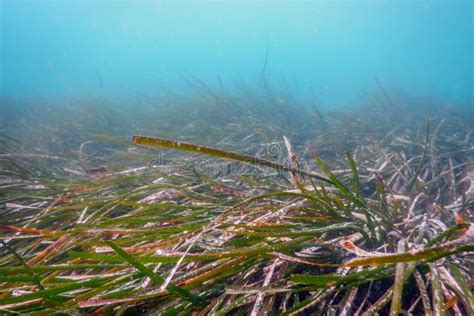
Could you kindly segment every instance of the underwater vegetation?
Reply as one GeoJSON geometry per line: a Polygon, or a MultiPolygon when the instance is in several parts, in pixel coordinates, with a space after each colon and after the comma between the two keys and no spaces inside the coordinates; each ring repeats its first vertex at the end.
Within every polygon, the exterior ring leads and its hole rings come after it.
{"type": "MultiPolygon", "coordinates": [[[[386,92],[363,96],[364,105],[332,112],[302,109],[289,95],[268,89],[261,93],[244,88],[237,97],[195,82],[197,93],[194,97],[174,95],[162,104],[147,108],[147,117],[102,103],[102,113],[69,115],[53,110],[47,121],[28,121],[31,130],[21,135],[0,134],[0,312],[8,314],[90,313],[95,314],[233,315],[252,314],[397,315],[401,313],[439,315],[474,315],[473,273],[474,229],[471,212],[474,205],[474,118],[468,109],[440,106],[432,101],[388,97],[386,92]]],[[[70,111],[82,111],[76,103],[70,111]]]]}

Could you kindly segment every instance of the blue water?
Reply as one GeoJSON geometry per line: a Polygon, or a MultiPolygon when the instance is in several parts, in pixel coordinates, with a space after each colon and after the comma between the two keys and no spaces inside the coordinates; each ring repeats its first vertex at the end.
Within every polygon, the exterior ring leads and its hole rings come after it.
{"type": "Polygon", "coordinates": [[[429,96],[447,102],[473,103],[473,37],[473,1],[238,1],[102,1],[1,0],[1,62],[0,95],[12,98],[64,98],[98,95],[112,99],[140,95],[159,96],[161,86],[183,92],[188,88],[182,77],[192,75],[216,87],[220,78],[225,90],[232,91],[237,81],[256,86],[261,78],[267,50],[266,77],[276,85],[303,96],[315,93],[324,106],[345,105],[357,102],[357,92],[374,88],[374,76],[389,90],[429,96]]]}

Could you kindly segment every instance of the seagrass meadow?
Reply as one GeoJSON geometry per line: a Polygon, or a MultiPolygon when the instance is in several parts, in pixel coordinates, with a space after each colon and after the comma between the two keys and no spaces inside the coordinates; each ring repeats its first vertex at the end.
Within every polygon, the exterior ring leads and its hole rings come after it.
{"type": "Polygon", "coordinates": [[[267,88],[254,91],[244,86],[239,94],[231,95],[192,79],[195,95],[170,94],[167,98],[137,109],[118,108],[104,99],[76,100],[69,106],[42,105],[41,112],[22,104],[1,103],[5,114],[0,141],[0,314],[52,314],[253,315],[473,315],[474,227],[471,223],[474,198],[474,118],[471,107],[444,106],[431,99],[405,98],[379,91],[364,95],[360,106],[330,111],[299,103],[288,93],[267,88]],[[9,134],[8,124],[22,127],[9,134]]]}

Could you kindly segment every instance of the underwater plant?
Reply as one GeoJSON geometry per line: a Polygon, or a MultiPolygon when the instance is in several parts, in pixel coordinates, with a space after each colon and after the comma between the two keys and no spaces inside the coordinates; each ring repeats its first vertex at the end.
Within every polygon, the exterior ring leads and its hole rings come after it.
{"type": "MultiPolygon", "coordinates": [[[[154,314],[286,314],[368,315],[409,313],[468,315],[473,313],[472,273],[474,244],[474,227],[469,213],[473,208],[474,184],[472,122],[458,113],[442,113],[426,124],[412,111],[386,111],[385,106],[368,111],[364,108],[314,116],[322,127],[302,141],[297,135],[309,134],[306,126],[280,141],[274,129],[261,130],[259,121],[253,121],[223,142],[222,132],[212,136],[216,143],[231,147],[233,151],[198,145],[189,142],[136,135],[131,142],[112,136],[99,135],[95,141],[109,144],[112,156],[91,157],[92,143],[74,141],[79,151],[70,158],[42,151],[6,135],[1,138],[1,181],[0,310],[4,313],[26,313],[37,314],[81,312],[99,314],[149,313],[154,314]],[[257,139],[269,141],[261,147],[250,135],[260,133],[257,139]],[[103,172],[92,175],[86,172],[98,168],[103,172]],[[106,166],[93,168],[93,162],[106,166]]],[[[285,122],[278,119],[273,126],[284,126],[285,122]]],[[[190,127],[190,135],[200,127],[190,127]]],[[[237,111],[231,107],[221,111],[237,111]]],[[[212,95],[208,98],[226,99],[212,95]]]]}

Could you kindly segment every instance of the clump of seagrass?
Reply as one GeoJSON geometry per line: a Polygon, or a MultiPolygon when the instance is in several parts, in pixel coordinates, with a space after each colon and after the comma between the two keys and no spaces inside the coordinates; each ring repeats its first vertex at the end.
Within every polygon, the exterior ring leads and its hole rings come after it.
{"type": "MultiPolygon", "coordinates": [[[[136,136],[133,141],[138,145],[152,145],[251,164],[268,169],[256,174],[227,175],[211,178],[190,169],[168,169],[153,162],[155,152],[140,146],[123,150],[145,164],[147,156],[151,162],[144,166],[111,173],[101,178],[54,181],[3,183],[0,215],[3,246],[0,250],[0,311],[8,313],[72,313],[76,311],[102,313],[147,312],[183,314],[195,313],[219,315],[245,313],[256,315],[268,313],[292,315],[315,312],[346,315],[398,314],[408,312],[415,314],[473,314],[474,298],[470,287],[474,231],[468,214],[472,204],[472,149],[469,131],[450,125],[453,134],[440,133],[445,123],[440,119],[422,131],[385,130],[383,137],[363,143],[363,137],[357,140],[355,152],[346,154],[345,161],[334,159],[331,167],[313,151],[309,151],[318,171],[301,168],[291,162],[287,164],[213,148],[159,138],[136,136]]],[[[324,140],[333,151],[330,134],[337,127],[339,135],[367,131],[362,120],[348,115],[346,129],[329,121],[324,140]]],[[[16,173],[22,169],[13,160],[7,160],[16,173]]],[[[193,162],[188,155],[175,158],[193,162]]]]}
{"type": "MultiPolygon", "coordinates": [[[[426,246],[433,246],[426,249],[421,249],[415,244],[409,247],[408,239],[400,238],[396,244],[397,253],[390,253],[368,252],[356,247],[352,241],[365,234],[358,233],[340,239],[341,247],[359,257],[342,264],[340,268],[350,268],[368,266],[378,266],[388,264],[396,264],[394,285],[378,303],[372,306],[368,311],[375,312],[379,309],[391,298],[392,302],[390,310],[390,315],[398,315],[401,309],[402,294],[403,286],[416,267],[413,263],[430,262],[453,254],[474,251],[474,225],[464,224],[462,220],[446,232],[429,242],[426,246]],[[443,237],[457,230],[461,232],[459,238],[436,245],[443,237]]],[[[402,234],[397,227],[396,221],[399,214],[392,214],[386,199],[386,188],[380,176],[376,174],[377,182],[377,191],[380,195],[382,207],[373,205],[360,196],[359,178],[356,166],[351,154],[347,155],[352,172],[355,194],[345,187],[322,161],[318,156],[314,154],[317,163],[327,176],[327,179],[317,175],[318,180],[323,180],[338,189],[345,199],[344,205],[340,206],[347,217],[352,217],[353,224],[361,233],[367,227],[370,234],[363,236],[367,238],[367,243],[373,247],[383,241],[379,239],[389,237],[391,233],[402,234]],[[356,212],[364,213],[365,221],[357,223],[360,218],[356,212]],[[390,211],[386,215],[375,210],[390,211]]],[[[134,136],[133,141],[137,144],[181,150],[213,156],[219,158],[229,159],[266,166],[302,175],[311,176],[315,174],[303,170],[295,169],[256,158],[236,154],[216,149],[151,137],[134,136]]],[[[293,275],[292,282],[298,284],[328,287],[339,285],[337,275],[316,276],[304,275],[293,275]]],[[[407,188],[408,192],[412,190],[424,165],[427,151],[426,150],[407,188]]],[[[356,278],[362,276],[368,277],[377,272],[381,273],[380,278],[386,277],[384,269],[376,268],[357,272],[353,274],[356,278]]],[[[472,312],[471,307],[474,302],[472,294],[464,293],[468,297],[464,301],[465,312],[472,312]]],[[[322,203],[324,199],[320,199],[322,193],[317,193],[319,189],[313,185],[314,196],[308,195],[308,199],[322,203]]],[[[257,300],[251,314],[256,314],[255,308],[260,308],[262,303],[257,300]]],[[[442,305],[434,306],[435,312],[441,312],[442,305]]],[[[302,196],[310,192],[304,188],[300,188],[302,196]]],[[[267,275],[263,286],[268,286],[268,279],[272,277],[267,275]]],[[[272,274],[277,262],[276,259],[271,266],[272,274]]],[[[435,268],[431,266],[432,274],[437,273],[435,268]]],[[[433,292],[433,298],[440,300],[440,297],[436,298],[436,293],[433,292]]],[[[427,130],[427,144],[429,135],[429,124],[427,130]]],[[[328,206],[334,202],[326,200],[328,206]]],[[[335,210],[332,215],[340,216],[335,210]]],[[[422,236],[417,236],[418,241],[422,236]]],[[[464,291],[469,290],[464,286],[464,291]]],[[[449,274],[444,277],[450,278],[449,274]]]]}

